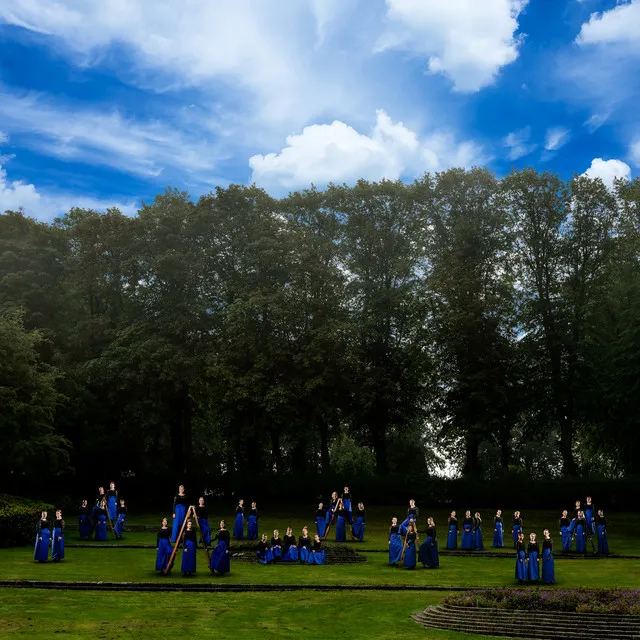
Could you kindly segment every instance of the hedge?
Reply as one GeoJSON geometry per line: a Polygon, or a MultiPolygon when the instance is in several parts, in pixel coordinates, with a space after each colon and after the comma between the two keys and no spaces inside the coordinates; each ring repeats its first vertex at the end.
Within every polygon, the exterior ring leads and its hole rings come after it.
{"type": "Polygon", "coordinates": [[[478,592],[466,592],[448,596],[443,600],[446,604],[459,606],[513,610],[569,612],[584,613],[640,614],[640,590],[606,589],[561,589],[547,590],[519,588],[506,588],[504,589],[494,589],[478,592]]]}
{"type": "Polygon", "coordinates": [[[20,546],[34,543],[37,523],[43,510],[48,511],[50,521],[55,515],[53,506],[42,502],[19,497],[0,494],[0,547],[20,546]]]}

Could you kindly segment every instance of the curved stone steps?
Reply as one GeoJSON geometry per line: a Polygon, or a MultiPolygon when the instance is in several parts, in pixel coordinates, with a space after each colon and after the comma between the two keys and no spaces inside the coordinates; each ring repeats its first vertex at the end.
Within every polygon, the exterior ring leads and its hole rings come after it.
{"type": "Polygon", "coordinates": [[[441,605],[428,608],[410,617],[426,628],[443,629],[476,635],[551,640],[559,638],[570,640],[623,640],[640,639],[640,616],[609,614],[591,614],[556,612],[540,612],[445,605],[441,605]]]}

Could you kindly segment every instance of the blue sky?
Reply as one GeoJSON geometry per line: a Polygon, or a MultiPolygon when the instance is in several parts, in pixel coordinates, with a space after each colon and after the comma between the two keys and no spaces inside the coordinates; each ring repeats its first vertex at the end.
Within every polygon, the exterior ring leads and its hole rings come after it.
{"type": "Polygon", "coordinates": [[[558,172],[565,177],[586,172],[611,183],[614,178],[640,175],[640,0],[164,0],[3,0],[0,4],[0,211],[23,206],[27,214],[47,221],[73,206],[100,208],[117,205],[128,214],[168,186],[188,190],[195,198],[218,185],[255,182],[276,196],[304,186],[388,177],[405,179],[454,166],[487,165],[500,176],[513,167],[533,166],[558,172]]]}

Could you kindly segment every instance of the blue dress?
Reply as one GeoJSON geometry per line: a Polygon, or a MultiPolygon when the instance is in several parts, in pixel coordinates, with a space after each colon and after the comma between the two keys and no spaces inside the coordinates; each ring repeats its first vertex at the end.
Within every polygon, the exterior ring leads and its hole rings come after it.
{"type": "Polygon", "coordinates": [[[356,512],[355,519],[352,526],[352,533],[355,538],[360,541],[364,541],[365,523],[365,519],[363,515],[359,515],[359,512],[356,512]]]}
{"type": "Polygon", "coordinates": [[[102,509],[98,511],[95,535],[95,541],[107,541],[107,518],[102,509]]]}
{"type": "Polygon", "coordinates": [[[572,532],[570,528],[570,523],[567,518],[563,518],[560,522],[561,541],[562,551],[566,553],[570,551],[572,542],[572,532]]]}
{"type": "Polygon", "coordinates": [[[503,526],[502,521],[496,521],[495,524],[494,534],[493,541],[493,547],[498,548],[504,548],[503,531],[503,526]]]}
{"type": "Polygon", "coordinates": [[[310,554],[311,542],[310,538],[305,539],[301,537],[299,540],[298,553],[299,561],[302,563],[309,563],[310,554]]]}
{"type": "Polygon", "coordinates": [[[542,581],[547,584],[551,584],[555,582],[554,561],[552,550],[552,547],[546,546],[547,541],[543,541],[542,575],[542,581]]]}
{"type": "Polygon", "coordinates": [[[226,540],[219,540],[211,554],[210,561],[210,570],[222,574],[230,572],[230,557],[226,540]]]}
{"type": "Polygon", "coordinates": [[[287,562],[296,561],[298,560],[298,551],[297,547],[295,543],[295,536],[284,536],[283,555],[283,561],[287,562]]]}
{"type": "Polygon", "coordinates": [[[200,518],[198,521],[199,526],[201,535],[201,539],[208,548],[211,543],[211,532],[209,524],[208,519],[204,518],[200,518]]]}
{"type": "Polygon", "coordinates": [[[472,524],[467,522],[463,523],[463,528],[461,540],[461,549],[466,550],[472,550],[474,547],[474,534],[472,530],[472,524]]]}
{"type": "Polygon", "coordinates": [[[187,508],[185,504],[176,503],[174,512],[176,517],[173,520],[171,538],[171,542],[174,543],[176,542],[181,531],[185,519],[187,508]]]}
{"type": "Polygon", "coordinates": [[[457,519],[454,523],[450,520],[447,539],[446,549],[453,550],[457,549],[457,519]]]}
{"type": "Polygon", "coordinates": [[[242,507],[237,507],[236,512],[236,517],[233,530],[233,537],[241,541],[244,537],[244,515],[242,507]]]}
{"type": "Polygon", "coordinates": [[[473,549],[479,551],[484,551],[483,539],[481,526],[482,520],[478,520],[474,526],[473,533],[473,549]]]}
{"type": "Polygon", "coordinates": [[[349,524],[352,524],[353,520],[352,521],[352,516],[351,499],[349,498],[343,498],[343,505],[345,512],[346,510],[345,517],[349,524]]]}
{"type": "Polygon", "coordinates": [[[326,563],[326,557],[325,550],[319,549],[313,549],[310,554],[310,558],[309,562],[310,564],[321,565],[326,563]]]}
{"type": "Polygon", "coordinates": [[[63,560],[65,556],[64,551],[64,535],[63,531],[61,527],[55,526],[54,528],[52,542],[52,560],[57,561],[63,560]]]}
{"type": "Polygon", "coordinates": [[[518,581],[522,582],[527,580],[527,566],[525,558],[524,543],[518,543],[517,548],[516,562],[515,569],[515,577],[518,581]]]}
{"type": "Polygon", "coordinates": [[[436,537],[428,534],[426,539],[420,546],[418,556],[419,561],[422,562],[423,566],[429,568],[435,568],[439,566],[439,559],[437,542],[436,537]]]}
{"type": "MultiPolygon", "coordinates": [[[[247,533],[247,540],[258,540],[258,519],[257,514],[251,514],[248,516],[247,533]]],[[[234,529],[234,537],[235,535],[235,527],[234,529]]]]}
{"type": "Polygon", "coordinates": [[[183,547],[181,569],[181,573],[186,574],[191,574],[196,572],[196,553],[197,549],[196,544],[196,534],[194,530],[186,532],[183,547]]]}
{"type": "Polygon", "coordinates": [[[585,505],[585,512],[584,510],[587,526],[591,533],[595,533],[595,516],[593,507],[589,508],[589,506],[585,505]]]}
{"type": "Polygon", "coordinates": [[[122,538],[126,521],[126,512],[122,512],[119,508],[119,510],[116,523],[114,527],[114,532],[118,538],[122,538]]]}
{"type": "Polygon", "coordinates": [[[323,511],[318,510],[316,517],[316,531],[318,535],[321,539],[325,536],[326,527],[327,527],[326,515],[323,511]]]}
{"type": "Polygon", "coordinates": [[[49,558],[49,548],[51,541],[51,533],[48,525],[41,525],[41,526],[37,534],[34,549],[34,560],[41,562],[47,562],[49,558]]]}
{"type": "Polygon", "coordinates": [[[112,494],[110,490],[107,494],[107,510],[109,515],[109,519],[113,522],[116,520],[117,514],[117,494],[112,494]]]}
{"type": "Polygon", "coordinates": [[[346,527],[345,516],[338,514],[336,522],[336,529],[335,538],[336,542],[346,542],[346,527]]]}
{"type": "Polygon", "coordinates": [[[80,538],[90,538],[92,531],[92,523],[89,516],[87,512],[81,510],[80,514],[78,518],[78,526],[79,534],[80,538]]]}
{"type": "Polygon", "coordinates": [[[598,549],[598,554],[609,554],[608,539],[606,528],[606,521],[602,519],[598,521],[597,527],[598,549]]]}
{"type": "Polygon", "coordinates": [[[268,564],[272,563],[274,559],[274,555],[272,550],[267,543],[259,543],[259,548],[256,553],[258,560],[259,564],[268,564]]]}
{"type": "Polygon", "coordinates": [[[417,554],[416,553],[415,534],[409,534],[407,537],[404,553],[403,566],[409,569],[415,569],[416,567],[417,554]]]}
{"type": "Polygon", "coordinates": [[[398,534],[399,528],[398,526],[393,526],[390,528],[389,545],[389,564],[397,564],[400,560],[402,555],[403,543],[402,537],[398,534]]]}
{"type": "Polygon", "coordinates": [[[581,553],[586,553],[586,533],[585,528],[584,521],[585,520],[581,519],[576,522],[575,531],[576,548],[576,552],[581,553]]]}
{"type": "Polygon", "coordinates": [[[157,551],[155,569],[157,571],[165,571],[168,567],[173,550],[173,549],[169,540],[171,531],[167,528],[165,529],[160,529],[157,535],[157,551]]]}
{"type": "Polygon", "coordinates": [[[537,544],[531,544],[530,542],[529,546],[528,553],[527,576],[530,581],[538,581],[540,578],[540,572],[538,558],[539,553],[537,544]]]}
{"type": "Polygon", "coordinates": [[[512,529],[513,543],[514,548],[516,548],[520,532],[522,532],[522,527],[521,520],[518,522],[514,522],[512,529]]]}

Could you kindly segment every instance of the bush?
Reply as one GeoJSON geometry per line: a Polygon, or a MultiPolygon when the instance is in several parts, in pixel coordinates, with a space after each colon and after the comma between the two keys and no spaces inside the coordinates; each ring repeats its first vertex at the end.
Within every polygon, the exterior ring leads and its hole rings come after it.
{"type": "Polygon", "coordinates": [[[598,589],[545,590],[515,589],[511,588],[469,592],[447,596],[444,600],[446,604],[459,606],[534,611],[550,611],[588,613],[603,613],[640,615],[640,590],[628,590],[614,589],[610,590],[598,589]]]}
{"type": "Polygon", "coordinates": [[[49,511],[49,520],[53,516],[54,506],[40,502],[18,497],[0,494],[0,547],[20,546],[34,543],[37,523],[43,510],[49,511]]]}

